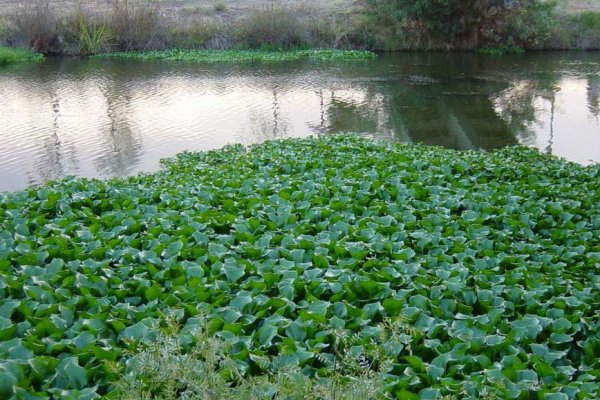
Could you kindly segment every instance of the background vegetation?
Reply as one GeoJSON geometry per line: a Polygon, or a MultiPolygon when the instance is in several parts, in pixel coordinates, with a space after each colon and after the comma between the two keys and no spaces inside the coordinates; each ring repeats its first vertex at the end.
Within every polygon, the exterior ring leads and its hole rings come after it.
{"type": "Polygon", "coordinates": [[[0,42],[12,47],[27,47],[45,54],[91,54],[108,51],[157,50],[172,48],[244,49],[251,48],[343,48],[381,50],[470,50],[478,48],[515,47],[527,49],[600,49],[600,12],[591,9],[569,14],[569,7],[551,0],[362,0],[356,3],[342,2],[335,12],[325,6],[312,5],[312,9],[295,2],[250,3],[234,12],[228,2],[214,2],[194,8],[177,2],[170,8],[165,8],[166,3],[154,0],[113,0],[102,7],[81,3],[60,9],[49,0],[30,0],[19,2],[5,11],[0,24],[0,42]]]}

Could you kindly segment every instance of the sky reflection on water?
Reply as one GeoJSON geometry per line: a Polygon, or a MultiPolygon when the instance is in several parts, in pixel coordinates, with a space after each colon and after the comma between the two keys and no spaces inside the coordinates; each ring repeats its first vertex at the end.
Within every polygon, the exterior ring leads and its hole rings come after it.
{"type": "Polygon", "coordinates": [[[378,61],[340,64],[302,63],[267,65],[221,65],[81,59],[51,59],[43,64],[0,69],[0,187],[0,191],[9,191],[69,175],[106,178],[159,169],[159,160],[185,150],[203,150],[219,148],[228,143],[239,142],[247,144],[272,139],[351,131],[407,142],[416,142],[462,149],[491,149],[520,143],[584,164],[600,161],[600,53],[540,53],[511,57],[488,57],[469,54],[402,54],[380,57],[378,61]]]}

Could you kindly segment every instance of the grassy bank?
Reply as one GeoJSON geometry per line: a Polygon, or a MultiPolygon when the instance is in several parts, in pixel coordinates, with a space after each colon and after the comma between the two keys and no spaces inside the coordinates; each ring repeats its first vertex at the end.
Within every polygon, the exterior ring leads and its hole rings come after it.
{"type": "Polygon", "coordinates": [[[216,62],[263,62],[267,63],[272,62],[297,61],[303,60],[324,61],[372,60],[376,57],[375,53],[369,51],[347,50],[338,50],[322,49],[320,50],[291,50],[281,51],[259,50],[172,50],[137,52],[116,52],[98,55],[97,57],[104,58],[109,58],[143,60],[182,61],[213,63],[216,62]]]}
{"type": "Polygon", "coordinates": [[[377,142],[352,136],[334,135],[323,138],[269,142],[246,149],[239,145],[205,153],[185,153],[164,162],[164,169],[158,173],[108,181],[68,179],[0,197],[0,397],[33,393],[62,397],[148,390],[184,392],[208,375],[169,378],[165,365],[176,365],[173,371],[216,371],[223,391],[262,379],[272,398],[290,386],[280,379],[288,367],[296,377],[314,377],[330,377],[335,388],[369,374],[363,381],[404,399],[432,399],[444,395],[464,399],[497,398],[596,399],[600,374],[600,342],[597,310],[600,306],[600,166],[583,167],[524,148],[509,148],[489,153],[377,142]],[[180,328],[161,325],[166,315],[175,316],[180,328]],[[219,339],[209,351],[207,337],[219,339]]]}
{"type": "Polygon", "coordinates": [[[20,62],[38,62],[44,59],[43,55],[35,53],[28,49],[10,48],[0,47],[0,66],[12,64],[20,62]]]}
{"type": "Polygon", "coordinates": [[[173,48],[187,49],[296,48],[329,48],[383,50],[473,50],[479,47],[490,48],[517,47],[527,49],[600,49],[600,27],[597,22],[600,12],[590,6],[580,5],[577,12],[561,3],[544,2],[520,12],[508,13],[501,18],[495,18],[493,11],[475,33],[436,36],[436,30],[426,30],[423,21],[410,19],[393,3],[379,0],[323,2],[314,1],[277,3],[260,1],[242,2],[236,0],[208,3],[204,2],[167,2],[144,0],[124,0],[89,2],[34,0],[25,2],[14,0],[0,16],[0,45],[28,47],[45,54],[87,55],[113,51],[132,51],[163,50],[173,48]]]}

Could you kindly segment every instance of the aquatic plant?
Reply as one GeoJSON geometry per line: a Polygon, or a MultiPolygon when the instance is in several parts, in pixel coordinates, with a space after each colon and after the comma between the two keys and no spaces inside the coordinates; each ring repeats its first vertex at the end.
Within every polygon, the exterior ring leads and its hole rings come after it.
{"type": "Polygon", "coordinates": [[[206,318],[199,317],[194,328],[182,330],[179,325],[183,312],[170,315],[155,324],[156,339],[145,344],[129,354],[118,364],[113,365],[118,376],[108,397],[120,399],[216,399],[223,400],[232,399],[282,400],[286,399],[353,400],[378,400],[390,398],[385,391],[385,375],[393,365],[383,354],[370,354],[368,360],[361,352],[360,348],[352,346],[353,336],[342,329],[332,332],[338,340],[334,349],[333,360],[323,359],[324,365],[330,367],[328,372],[325,367],[318,378],[306,376],[298,365],[287,363],[285,357],[272,357],[267,354],[253,357],[257,370],[257,374],[246,376],[241,374],[236,358],[231,357],[232,347],[225,339],[216,337],[208,331],[206,318]],[[359,362],[361,358],[368,361],[359,362]]]}
{"type": "MultiPolygon", "coordinates": [[[[330,374],[341,348],[339,331],[352,338],[352,354],[365,356],[367,365],[379,351],[391,362],[383,379],[386,392],[403,399],[431,399],[447,396],[468,399],[488,398],[597,399],[600,370],[600,165],[584,167],[525,148],[507,148],[488,153],[374,141],[350,135],[334,135],[317,138],[268,142],[248,148],[238,145],[203,153],[184,153],[165,161],[161,172],[105,181],[71,178],[14,193],[0,194],[0,397],[87,398],[107,394],[120,379],[113,366],[157,341],[156,323],[167,313],[177,313],[184,350],[191,351],[195,340],[188,334],[201,326],[228,346],[227,356],[236,362],[235,373],[247,379],[262,375],[269,360],[300,369],[309,379],[330,374]]],[[[223,365],[225,375],[234,371],[223,365]]]]}
{"type": "Polygon", "coordinates": [[[327,61],[368,60],[376,58],[375,53],[369,51],[349,50],[320,49],[314,50],[296,50],[282,51],[260,50],[175,50],[171,50],[136,52],[116,52],[97,55],[97,57],[124,59],[147,60],[180,61],[205,62],[207,63],[222,62],[277,62],[306,60],[327,61]]]}
{"type": "Polygon", "coordinates": [[[521,47],[509,46],[502,46],[498,47],[486,47],[475,49],[478,54],[495,56],[499,56],[511,54],[524,54],[525,50],[521,47]]]}
{"type": "Polygon", "coordinates": [[[18,48],[12,48],[0,47],[0,66],[5,65],[13,64],[19,62],[38,62],[43,60],[44,56],[38,53],[35,53],[28,49],[18,48]]]}

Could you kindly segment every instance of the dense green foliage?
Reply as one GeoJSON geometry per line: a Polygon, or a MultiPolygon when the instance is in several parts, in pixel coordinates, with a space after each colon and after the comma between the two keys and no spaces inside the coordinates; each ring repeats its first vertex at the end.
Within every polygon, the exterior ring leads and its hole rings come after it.
{"type": "Polygon", "coordinates": [[[598,396],[600,361],[600,166],[583,167],[518,146],[492,152],[461,152],[441,148],[377,142],[344,134],[312,139],[269,142],[247,149],[239,145],[205,153],[185,153],[165,161],[161,173],[108,181],[69,179],[22,191],[0,195],[0,398],[24,398],[27,391],[64,398],[93,398],[93,393],[105,393],[118,377],[111,366],[139,348],[139,341],[154,340],[156,322],[165,313],[175,313],[181,320],[184,346],[193,346],[193,332],[207,320],[208,333],[216,333],[228,345],[237,373],[243,376],[261,375],[274,355],[278,368],[297,365],[308,376],[327,374],[336,362],[336,329],[352,333],[352,349],[367,356],[383,350],[393,363],[385,378],[387,390],[404,399],[431,399],[448,394],[467,399],[494,398],[586,399],[598,396]],[[397,327],[395,335],[384,335],[383,320],[397,327]]]}
{"type": "Polygon", "coordinates": [[[218,62],[274,62],[308,60],[324,61],[367,60],[373,59],[376,57],[375,53],[369,51],[324,49],[314,50],[289,50],[283,51],[261,50],[177,50],[172,50],[138,52],[118,52],[101,54],[97,57],[111,58],[149,60],[180,61],[207,62],[207,63],[218,62]]]}
{"type": "Polygon", "coordinates": [[[44,59],[43,55],[35,53],[27,49],[13,48],[0,47],[0,66],[5,65],[13,64],[19,62],[38,62],[44,59]]]}
{"type": "Polygon", "coordinates": [[[554,13],[555,5],[554,1],[532,0],[369,0],[374,25],[378,20],[385,21],[379,25],[388,26],[388,37],[384,40],[393,42],[395,35],[397,43],[402,43],[406,35],[409,39],[405,45],[416,44],[416,48],[441,49],[473,49],[484,46],[517,46],[531,48],[542,46],[549,37],[556,19],[554,13]]]}

